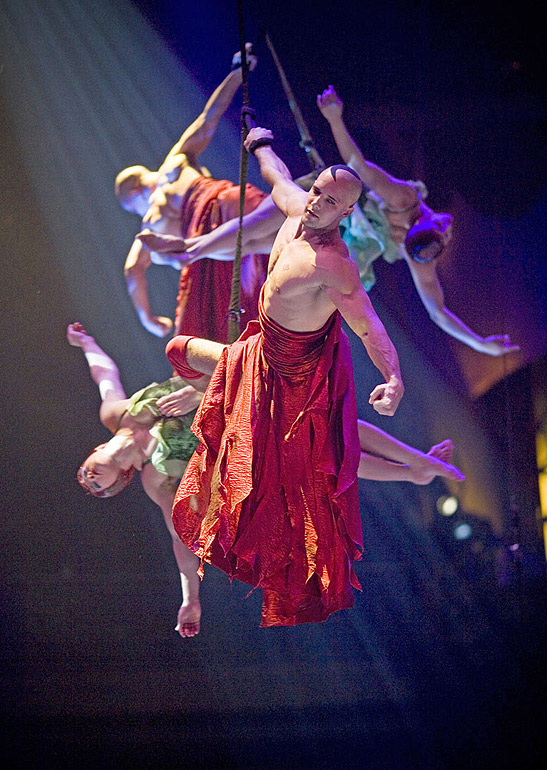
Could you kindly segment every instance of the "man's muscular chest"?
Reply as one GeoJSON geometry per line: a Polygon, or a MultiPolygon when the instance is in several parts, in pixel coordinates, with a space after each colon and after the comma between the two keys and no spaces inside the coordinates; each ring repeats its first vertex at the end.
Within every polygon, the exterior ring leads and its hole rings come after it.
{"type": "Polygon", "coordinates": [[[179,234],[178,226],[180,222],[180,210],[183,199],[198,173],[194,169],[182,165],[180,169],[175,169],[171,173],[159,178],[158,182],[152,191],[149,198],[149,207],[143,219],[143,225],[158,232],[179,234]],[[178,171],[178,177],[173,180],[176,171],[178,171]]]}
{"type": "Polygon", "coordinates": [[[154,188],[149,198],[147,211],[142,220],[144,226],[160,233],[178,235],[180,227],[180,213],[181,197],[176,190],[170,189],[174,186],[170,184],[165,184],[154,188]]]}
{"type": "Polygon", "coordinates": [[[307,242],[296,240],[286,244],[273,255],[269,270],[269,281],[272,291],[283,295],[287,297],[292,295],[301,293],[307,289],[318,284],[316,261],[316,253],[307,242]]]}

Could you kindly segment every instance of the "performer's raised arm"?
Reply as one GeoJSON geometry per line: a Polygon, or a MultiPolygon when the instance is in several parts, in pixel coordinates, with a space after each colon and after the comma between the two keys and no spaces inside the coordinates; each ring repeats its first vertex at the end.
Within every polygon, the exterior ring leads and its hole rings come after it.
{"type": "Polygon", "coordinates": [[[365,159],[364,155],[351,136],[343,120],[343,103],[331,84],[325,91],[317,97],[317,105],[329,124],[338,149],[344,162],[358,173],[366,187],[375,191],[396,210],[401,210],[418,202],[417,193],[411,185],[393,176],[375,164],[365,159]]]}
{"type": "MultiPolygon", "coordinates": [[[[214,136],[220,120],[230,105],[236,93],[242,82],[242,76],[241,63],[241,53],[235,52],[232,62],[236,68],[232,70],[210,96],[202,112],[185,131],[166,157],[167,165],[172,156],[182,154],[190,155],[196,157],[205,151],[214,136]]],[[[248,69],[252,72],[255,68],[257,63],[257,57],[252,54],[252,44],[246,43],[248,69]]]]}
{"type": "Polygon", "coordinates": [[[248,153],[255,155],[258,161],[262,177],[266,183],[272,187],[272,198],[277,207],[287,216],[298,216],[302,211],[307,195],[293,180],[289,170],[285,164],[272,149],[273,135],[270,130],[260,127],[250,129],[244,143],[248,153]]]}

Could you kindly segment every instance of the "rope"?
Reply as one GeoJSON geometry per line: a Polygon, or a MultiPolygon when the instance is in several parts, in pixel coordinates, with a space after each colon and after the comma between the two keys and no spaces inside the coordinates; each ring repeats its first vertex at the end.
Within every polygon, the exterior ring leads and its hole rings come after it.
{"type": "Polygon", "coordinates": [[[301,138],[300,145],[305,151],[313,171],[319,171],[325,168],[325,164],[315,146],[313,139],[307,126],[281,63],[268,33],[265,36],[266,43],[271,53],[275,64],[286,96],[291,110],[295,119],[301,138]]]}
{"type": "Polygon", "coordinates": [[[239,205],[239,221],[236,248],[233,265],[231,293],[228,315],[229,320],[228,343],[234,342],[240,336],[240,316],[244,312],[241,306],[242,219],[244,215],[245,199],[245,190],[247,181],[248,163],[248,155],[244,147],[244,141],[250,128],[254,125],[254,112],[250,106],[248,82],[248,66],[247,61],[242,0],[238,0],[238,17],[241,57],[242,81],[241,139],[239,184],[240,188],[239,205]]]}
{"type": "MultiPolygon", "coordinates": [[[[254,111],[250,105],[248,81],[248,66],[247,61],[243,9],[243,0],[238,0],[238,20],[241,56],[242,81],[241,139],[239,184],[240,188],[239,205],[239,219],[236,246],[233,265],[231,293],[228,314],[229,323],[228,336],[229,343],[234,342],[240,335],[240,319],[243,312],[241,301],[242,222],[244,214],[245,196],[248,168],[248,155],[243,144],[250,128],[256,125],[254,111]]],[[[266,42],[270,50],[279,74],[290,108],[293,113],[301,137],[300,146],[304,148],[312,169],[316,174],[326,166],[314,144],[313,140],[295,98],[282,66],[268,34],[266,34],[266,42]]]]}

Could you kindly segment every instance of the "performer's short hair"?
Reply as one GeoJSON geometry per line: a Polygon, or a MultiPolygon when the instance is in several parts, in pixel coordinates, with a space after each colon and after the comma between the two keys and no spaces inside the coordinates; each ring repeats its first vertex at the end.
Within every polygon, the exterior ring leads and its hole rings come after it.
{"type": "Polygon", "coordinates": [[[442,234],[435,228],[418,224],[410,228],[405,240],[405,246],[408,253],[412,260],[421,263],[428,263],[439,257],[444,249],[444,240],[442,234]],[[429,253],[424,253],[427,248],[429,253]]]}
{"type": "MultiPolygon", "coordinates": [[[[90,480],[85,477],[83,472],[85,464],[85,461],[78,470],[77,475],[78,482],[93,496],[102,498],[115,496],[127,486],[128,486],[134,476],[135,468],[131,467],[128,469],[120,469],[119,475],[112,485],[102,490],[97,490],[90,486],[90,480]]],[[[107,445],[103,443],[94,448],[90,456],[95,452],[104,448],[107,445]]]]}
{"type": "Polygon", "coordinates": [[[145,166],[135,165],[122,170],[116,177],[115,182],[115,194],[118,199],[122,201],[127,199],[132,191],[134,190],[142,184],[142,175],[148,171],[145,166]]]}
{"type": "Polygon", "coordinates": [[[344,164],[336,164],[328,168],[329,169],[334,180],[336,180],[336,173],[341,170],[347,171],[351,174],[362,184],[362,181],[359,175],[350,167],[344,164]]]}

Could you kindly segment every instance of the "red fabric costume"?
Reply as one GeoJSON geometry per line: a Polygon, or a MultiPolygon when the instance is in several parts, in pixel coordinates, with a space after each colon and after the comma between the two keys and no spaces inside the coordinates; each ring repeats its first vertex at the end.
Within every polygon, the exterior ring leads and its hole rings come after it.
{"type": "MultiPolygon", "coordinates": [[[[223,342],[228,340],[228,327],[227,316],[230,300],[233,263],[204,258],[181,270],[175,322],[176,335],[182,333],[223,342]]],[[[217,180],[201,176],[189,189],[181,204],[181,237],[188,238],[206,234],[228,220],[239,216],[239,187],[226,180],[217,180]]],[[[246,311],[242,318],[242,329],[249,319],[256,319],[259,293],[266,276],[268,255],[248,255],[242,258],[241,273],[241,307],[246,311]]],[[[245,213],[252,211],[267,195],[248,183],[245,198],[245,213]]]]}
{"type": "MultiPolygon", "coordinates": [[[[251,322],[237,341],[223,351],[192,427],[200,442],[187,468],[176,495],[173,512],[174,527],[184,543],[201,558],[236,578],[264,590],[261,626],[286,625],[324,621],[332,612],[353,606],[353,587],[360,588],[351,563],[362,556],[362,529],[358,503],[357,472],[360,451],[350,349],[337,311],[318,332],[298,333],[286,330],[265,316],[261,303],[258,322],[251,322]]],[[[169,360],[176,366],[176,354],[169,360]]]]}

